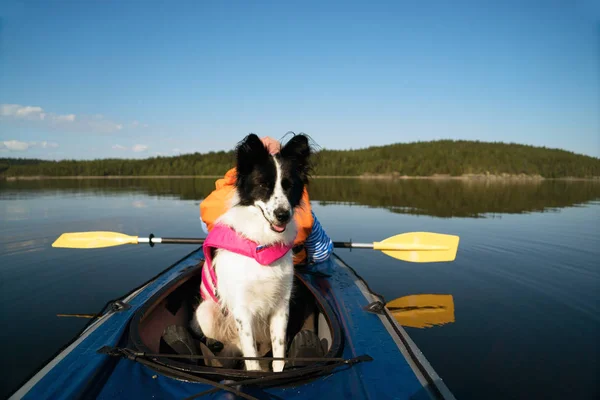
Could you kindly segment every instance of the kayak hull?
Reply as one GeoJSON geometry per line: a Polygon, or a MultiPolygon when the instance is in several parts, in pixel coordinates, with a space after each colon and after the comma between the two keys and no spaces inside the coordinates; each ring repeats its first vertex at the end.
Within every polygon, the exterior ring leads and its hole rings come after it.
{"type": "MultiPolygon", "coordinates": [[[[372,360],[341,367],[321,376],[295,384],[270,387],[243,386],[240,390],[257,398],[275,397],[289,399],[324,398],[401,399],[454,398],[444,383],[435,372],[401,326],[397,324],[385,307],[377,307],[378,297],[371,293],[360,277],[335,254],[328,261],[314,266],[310,271],[324,271],[328,274],[310,273],[297,274],[306,286],[320,295],[335,314],[344,339],[340,357],[347,359],[368,355],[372,360]]],[[[18,399],[41,399],[45,398],[68,399],[91,398],[105,399],[124,398],[130,399],[145,398],[162,399],[185,398],[215,387],[211,385],[169,376],[128,358],[116,358],[97,352],[104,346],[126,346],[128,327],[135,313],[153,296],[186,271],[199,265],[203,260],[202,249],[197,249],[165,271],[123,298],[86,327],[76,338],[16,391],[11,398],[18,399]]],[[[236,398],[230,393],[221,390],[211,393],[212,398],[236,398]]]]}

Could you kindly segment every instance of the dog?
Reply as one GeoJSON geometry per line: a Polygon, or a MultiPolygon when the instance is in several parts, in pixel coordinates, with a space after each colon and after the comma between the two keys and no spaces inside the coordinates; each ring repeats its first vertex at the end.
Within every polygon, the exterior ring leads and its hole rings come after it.
{"type": "MultiPolygon", "coordinates": [[[[232,231],[242,240],[248,240],[257,245],[257,253],[268,247],[277,248],[283,256],[264,265],[258,262],[257,258],[228,249],[218,248],[212,254],[211,264],[216,278],[215,292],[219,295],[207,294],[205,278],[211,279],[205,262],[201,292],[204,299],[195,311],[191,329],[225,345],[219,355],[230,356],[258,357],[258,352],[262,356],[272,349],[274,357],[285,357],[287,327],[294,272],[292,246],[297,234],[294,212],[301,205],[303,190],[308,183],[311,149],[306,135],[294,135],[277,154],[271,155],[256,134],[250,134],[236,147],[236,189],[229,209],[217,219],[215,226],[221,226],[232,231]]],[[[264,370],[258,360],[245,360],[245,368],[250,371],[264,370]]],[[[286,364],[283,360],[274,360],[271,367],[274,372],[281,372],[286,364]]]]}

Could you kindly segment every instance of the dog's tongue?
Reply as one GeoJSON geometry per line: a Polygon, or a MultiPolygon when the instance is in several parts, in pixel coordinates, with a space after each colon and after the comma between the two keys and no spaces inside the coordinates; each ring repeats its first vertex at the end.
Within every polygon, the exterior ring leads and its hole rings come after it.
{"type": "Polygon", "coordinates": [[[274,225],[271,225],[271,228],[275,231],[279,233],[285,231],[286,227],[285,225],[280,226],[276,225],[272,224],[274,225]]]}

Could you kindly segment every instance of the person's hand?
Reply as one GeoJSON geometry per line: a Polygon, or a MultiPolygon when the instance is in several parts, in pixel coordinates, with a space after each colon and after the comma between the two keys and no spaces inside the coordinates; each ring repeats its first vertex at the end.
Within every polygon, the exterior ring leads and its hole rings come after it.
{"type": "Polygon", "coordinates": [[[271,155],[276,154],[281,150],[281,146],[280,142],[270,137],[265,137],[261,138],[261,140],[271,155]]]}

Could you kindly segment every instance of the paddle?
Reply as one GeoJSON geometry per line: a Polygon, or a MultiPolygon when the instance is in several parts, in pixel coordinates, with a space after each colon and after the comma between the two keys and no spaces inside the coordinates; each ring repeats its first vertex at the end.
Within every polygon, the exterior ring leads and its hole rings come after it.
{"type": "MultiPolygon", "coordinates": [[[[387,255],[400,260],[411,262],[444,262],[453,261],[456,256],[459,240],[459,236],[425,232],[414,232],[396,235],[379,242],[367,243],[333,242],[334,248],[347,248],[380,250],[387,255]]],[[[98,231],[94,232],[86,232],[64,233],[53,243],[51,247],[84,249],[101,248],[130,244],[149,243],[151,247],[157,244],[193,244],[198,245],[204,242],[204,238],[158,238],[151,235],[147,238],[126,235],[121,233],[98,231]]]]}
{"type": "Polygon", "coordinates": [[[403,326],[417,328],[427,328],[438,325],[442,325],[455,322],[453,295],[420,294],[418,295],[410,295],[395,299],[387,303],[386,306],[398,323],[403,326]]]}

